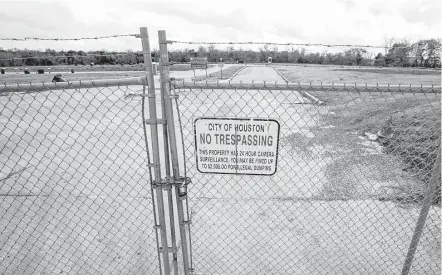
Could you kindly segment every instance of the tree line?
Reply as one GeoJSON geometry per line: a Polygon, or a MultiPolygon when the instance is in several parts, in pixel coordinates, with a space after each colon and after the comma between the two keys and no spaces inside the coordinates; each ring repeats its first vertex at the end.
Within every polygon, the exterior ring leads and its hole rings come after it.
{"type": "MultiPolygon", "coordinates": [[[[169,61],[174,62],[190,62],[192,57],[206,57],[212,63],[222,62],[239,63],[264,63],[268,61],[268,57],[272,57],[272,62],[277,63],[323,64],[342,65],[375,66],[416,67],[441,68],[441,39],[430,39],[422,40],[412,43],[406,40],[386,39],[385,44],[385,50],[376,54],[363,48],[351,48],[338,53],[322,52],[307,52],[307,48],[300,48],[290,47],[290,49],[279,50],[277,46],[264,45],[256,51],[252,50],[235,49],[232,45],[226,49],[217,49],[214,44],[207,47],[201,46],[197,49],[179,49],[169,52],[169,61]]],[[[48,48],[44,51],[11,49],[5,50],[0,47],[0,67],[17,66],[39,66],[62,65],[88,65],[92,63],[99,65],[132,64],[143,63],[143,57],[141,53],[129,51],[125,52],[111,52],[106,50],[85,52],[72,50],[66,51],[56,51],[48,48]]],[[[159,61],[159,50],[152,50],[152,61],[159,61]]]]}
{"type": "Polygon", "coordinates": [[[123,53],[119,52],[113,52],[104,50],[96,51],[87,51],[89,52],[72,50],[66,51],[58,51],[51,49],[47,49],[44,51],[23,49],[23,50],[17,48],[5,50],[0,47],[0,67],[23,66],[42,66],[65,65],[88,65],[92,63],[97,65],[136,64],[143,62],[143,54],[129,51],[123,53]]]}

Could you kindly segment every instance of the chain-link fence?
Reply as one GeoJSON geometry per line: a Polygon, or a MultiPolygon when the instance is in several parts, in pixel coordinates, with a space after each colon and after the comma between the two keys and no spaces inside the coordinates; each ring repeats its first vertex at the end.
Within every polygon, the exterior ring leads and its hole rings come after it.
{"type": "MultiPolygon", "coordinates": [[[[189,190],[189,206],[192,219],[191,233],[195,274],[400,274],[409,248],[432,172],[438,165],[434,165],[440,148],[440,87],[357,85],[333,85],[262,82],[248,83],[220,81],[214,82],[173,83],[179,97],[177,104],[181,121],[187,174],[192,180],[189,190]],[[195,119],[201,117],[274,118],[280,125],[277,172],[272,176],[213,174],[200,173],[197,169],[194,126],[195,119]]],[[[438,189],[433,199],[411,270],[411,274],[440,274],[440,179],[436,178],[438,189]]]]}
{"type": "MultiPolygon", "coordinates": [[[[405,260],[439,148],[440,130],[440,88],[302,84],[223,82],[173,83],[179,97],[176,104],[184,145],[185,163],[184,175],[192,179],[189,189],[189,209],[191,220],[191,265],[196,274],[250,273],[263,274],[398,274],[405,260]],[[274,176],[226,175],[203,174],[196,171],[193,125],[195,118],[202,117],[273,118],[280,123],[280,134],[277,172],[274,176]]],[[[143,85],[137,78],[68,83],[7,85],[0,88],[1,150],[1,270],[3,274],[67,273],[160,274],[157,237],[153,225],[157,224],[153,204],[145,140],[150,134],[149,129],[144,130],[143,85]]],[[[440,272],[440,196],[436,195],[433,201],[413,263],[411,274],[432,274],[440,272]]]]}
{"type": "Polygon", "coordinates": [[[153,225],[155,224],[145,139],[143,131],[143,89],[136,78],[105,81],[90,81],[73,83],[5,85],[0,88],[0,274],[159,274],[157,243],[153,225]]]}
{"type": "MultiPolygon", "coordinates": [[[[286,77],[294,76],[271,65],[207,66],[204,72],[177,72],[172,76],[184,82],[171,80],[167,43],[206,44],[202,42],[181,42],[166,39],[165,31],[159,31],[160,59],[160,82],[155,83],[147,28],[140,28],[140,35],[121,35],[90,38],[54,39],[59,40],[83,40],[128,36],[141,38],[143,49],[136,57],[143,55],[147,77],[84,81],[85,76],[79,76],[82,81],[7,85],[0,86],[0,274],[163,274],[275,274],[400,274],[406,274],[411,263],[411,274],[440,274],[440,86],[334,85],[291,83],[286,77]],[[279,126],[276,173],[261,175],[208,174],[198,171],[196,143],[196,118],[248,119],[253,118],[276,121],[279,126]]],[[[9,70],[4,77],[14,78],[9,70]]],[[[39,38],[15,39],[54,40],[39,38]]]]}

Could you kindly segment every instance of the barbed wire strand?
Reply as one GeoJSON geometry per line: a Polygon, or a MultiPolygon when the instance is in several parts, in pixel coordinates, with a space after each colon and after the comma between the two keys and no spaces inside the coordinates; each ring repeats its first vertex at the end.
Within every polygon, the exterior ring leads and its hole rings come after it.
{"type": "Polygon", "coordinates": [[[91,40],[95,40],[112,38],[127,37],[134,37],[138,38],[140,34],[119,34],[117,35],[101,36],[93,37],[89,37],[69,38],[46,38],[34,37],[14,38],[0,38],[0,41],[26,41],[30,40],[39,41],[70,41],[91,40]]]}
{"type": "MultiPolygon", "coordinates": [[[[263,42],[251,41],[245,42],[241,41],[237,42],[230,41],[226,42],[214,41],[200,41],[198,42],[190,41],[168,40],[169,43],[183,44],[196,45],[200,44],[201,45],[267,45],[290,46],[304,46],[308,47],[311,46],[334,47],[345,47],[368,48],[384,48],[382,49],[392,48],[392,46],[384,45],[372,45],[350,44],[334,44],[312,43],[295,43],[287,42],[283,43],[273,42],[263,42]]],[[[131,37],[140,38],[139,34],[119,34],[115,35],[102,36],[90,37],[66,38],[45,38],[35,37],[13,38],[0,38],[0,41],[27,41],[31,40],[36,41],[70,41],[93,40],[105,39],[112,38],[127,37],[131,37]]],[[[396,46],[395,49],[402,49],[413,48],[412,46],[396,46]]]]}
{"type": "Polygon", "coordinates": [[[347,44],[333,44],[311,43],[293,43],[263,42],[212,42],[202,41],[198,42],[186,41],[168,40],[169,43],[183,44],[187,44],[191,45],[195,44],[206,45],[267,45],[290,46],[307,46],[307,47],[311,46],[334,47],[342,47],[365,48],[381,48],[388,49],[390,48],[401,49],[414,48],[411,46],[383,46],[369,45],[347,44]]]}
{"type": "Polygon", "coordinates": [[[56,56],[36,56],[24,57],[14,58],[0,59],[0,61],[9,61],[18,60],[37,59],[42,59],[61,58],[78,58],[97,57],[107,57],[124,56],[133,54],[138,56],[143,54],[140,52],[135,52],[131,53],[127,53],[109,54],[92,54],[80,55],[66,56],[62,55],[56,56]]]}

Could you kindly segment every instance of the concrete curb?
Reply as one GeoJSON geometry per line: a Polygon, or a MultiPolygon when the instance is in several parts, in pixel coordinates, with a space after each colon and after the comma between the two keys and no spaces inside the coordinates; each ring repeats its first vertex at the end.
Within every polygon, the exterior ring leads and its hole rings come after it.
{"type": "MultiPolygon", "coordinates": [[[[227,79],[222,79],[218,81],[229,81],[234,77],[242,70],[245,68],[243,67],[239,70],[229,78],[227,79]]],[[[205,81],[205,79],[199,80],[195,80],[195,77],[191,76],[192,77],[187,77],[190,78],[192,82],[193,81],[198,82],[205,81]]],[[[203,79],[204,75],[198,75],[200,76],[196,76],[196,78],[201,77],[202,77],[203,79]]],[[[219,70],[217,71],[211,72],[213,73],[217,73],[221,71],[219,70]]],[[[227,69],[232,67],[233,66],[229,66],[228,68],[227,66],[227,69]]]]}
{"type": "MultiPolygon", "coordinates": [[[[311,100],[316,104],[321,105],[325,105],[325,102],[322,101],[316,97],[305,91],[298,91],[301,95],[311,100]]],[[[284,79],[287,83],[291,83],[290,81],[277,70],[272,66],[272,67],[277,73],[280,77],[284,79]]]]}
{"type": "Polygon", "coordinates": [[[244,66],[240,69],[229,78],[225,80],[227,81],[230,81],[238,74],[247,66],[244,66]]]}

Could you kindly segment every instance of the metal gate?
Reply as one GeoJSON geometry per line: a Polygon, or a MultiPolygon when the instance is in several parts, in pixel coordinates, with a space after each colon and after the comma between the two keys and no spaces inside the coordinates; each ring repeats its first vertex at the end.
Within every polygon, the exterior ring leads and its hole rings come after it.
{"type": "MultiPolygon", "coordinates": [[[[400,274],[432,274],[440,271],[440,219],[439,206],[433,206],[433,198],[437,196],[440,183],[440,148],[430,141],[440,140],[440,122],[434,122],[419,111],[440,113],[440,87],[324,84],[253,81],[180,82],[162,78],[167,82],[171,81],[171,93],[176,100],[175,129],[181,131],[181,139],[178,134],[178,155],[183,154],[184,162],[179,166],[191,183],[188,187],[188,205],[191,239],[191,257],[190,270],[196,274],[400,274]],[[197,166],[198,153],[196,149],[196,119],[203,118],[250,118],[273,119],[280,123],[277,172],[273,176],[239,175],[201,173],[197,166]],[[355,111],[363,104],[377,107],[373,111],[397,105],[378,125],[379,132],[375,134],[349,128],[344,114],[355,111]],[[402,136],[411,132],[411,142],[424,147],[421,163],[404,157],[406,151],[415,149],[395,145],[402,136]],[[425,126],[435,133],[427,143],[416,135],[425,126]],[[325,104],[321,99],[332,96],[342,101],[334,104],[325,104]],[[400,109],[403,103],[410,104],[419,108],[400,109]]],[[[161,53],[163,59],[168,54],[165,48],[161,53]]],[[[159,39],[162,46],[169,41],[159,39]]],[[[162,65],[167,70],[167,58],[162,65]]]]}

